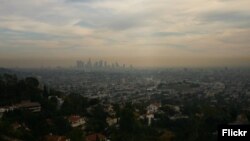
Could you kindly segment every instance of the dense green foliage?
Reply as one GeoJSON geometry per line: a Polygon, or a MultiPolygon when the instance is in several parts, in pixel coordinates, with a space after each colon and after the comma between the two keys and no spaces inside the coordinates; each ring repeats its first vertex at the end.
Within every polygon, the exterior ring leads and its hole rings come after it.
{"type": "Polygon", "coordinates": [[[29,77],[25,79],[18,80],[17,76],[16,75],[4,74],[5,75],[0,75],[0,106],[11,104],[19,102],[23,100],[28,100],[37,101],[41,100],[41,90],[39,89],[38,88],[39,83],[37,79],[30,77],[29,77]]]}

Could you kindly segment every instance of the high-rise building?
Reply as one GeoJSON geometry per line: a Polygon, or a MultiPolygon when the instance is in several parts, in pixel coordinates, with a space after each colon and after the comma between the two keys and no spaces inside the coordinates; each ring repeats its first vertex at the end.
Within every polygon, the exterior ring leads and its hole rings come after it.
{"type": "Polygon", "coordinates": [[[133,66],[132,65],[126,66],[126,64],[119,64],[118,62],[110,63],[106,62],[108,61],[101,60],[93,61],[92,63],[91,58],[89,58],[87,62],[86,62],[79,60],[76,61],[76,68],[81,69],[88,70],[88,71],[92,70],[90,71],[99,70],[107,70],[111,69],[114,70],[118,70],[133,69],[133,66]]]}
{"type": "Polygon", "coordinates": [[[108,66],[107,61],[104,61],[104,67],[107,68],[108,66]]]}
{"type": "Polygon", "coordinates": [[[86,65],[87,68],[91,68],[92,67],[92,63],[90,57],[86,65]]]}
{"type": "Polygon", "coordinates": [[[103,61],[101,59],[99,62],[99,67],[102,68],[103,66],[103,61]]]}
{"type": "Polygon", "coordinates": [[[79,60],[77,61],[76,62],[77,68],[84,68],[84,62],[79,60]]]}

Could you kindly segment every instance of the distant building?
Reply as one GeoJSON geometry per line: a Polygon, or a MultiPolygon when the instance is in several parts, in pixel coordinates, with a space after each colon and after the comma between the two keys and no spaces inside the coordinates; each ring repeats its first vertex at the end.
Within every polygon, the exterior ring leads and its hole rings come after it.
{"type": "Polygon", "coordinates": [[[149,107],[148,105],[146,109],[148,114],[157,112],[160,107],[161,107],[161,103],[153,103],[149,105],[149,107]]]}
{"type": "Polygon", "coordinates": [[[231,125],[240,125],[249,124],[249,122],[247,116],[244,114],[239,114],[236,118],[236,120],[232,123],[229,124],[231,125]]]}
{"type": "Polygon", "coordinates": [[[131,65],[126,68],[126,65],[124,64],[119,64],[118,62],[114,62],[109,64],[107,61],[101,60],[95,61],[91,61],[90,57],[88,60],[89,61],[83,62],[85,61],[77,60],[76,63],[76,68],[79,69],[89,71],[99,71],[97,70],[106,71],[115,71],[130,70],[134,69],[132,65],[131,65]]]}
{"type": "Polygon", "coordinates": [[[32,112],[40,112],[41,110],[41,104],[37,102],[24,101],[14,106],[18,109],[23,109],[28,110],[32,112]]]}
{"type": "Polygon", "coordinates": [[[86,137],[86,141],[107,141],[106,135],[105,137],[103,134],[97,133],[93,133],[95,134],[91,134],[87,136],[86,137]]]}
{"type": "Polygon", "coordinates": [[[83,126],[83,128],[86,122],[84,118],[80,116],[76,115],[71,115],[73,116],[68,117],[68,121],[69,121],[72,127],[76,127],[83,126]]]}
{"type": "Polygon", "coordinates": [[[78,68],[80,69],[85,67],[83,66],[85,65],[83,61],[78,60],[76,63],[77,67],[78,68]]]}
{"type": "Polygon", "coordinates": [[[106,121],[110,127],[111,126],[114,125],[118,123],[118,118],[113,117],[115,118],[108,117],[107,116],[106,121]]]}
{"type": "Polygon", "coordinates": [[[1,119],[4,113],[5,112],[12,111],[14,109],[10,107],[0,107],[0,117],[1,119]]]}
{"type": "Polygon", "coordinates": [[[41,140],[46,141],[70,141],[70,139],[64,136],[52,135],[48,135],[46,136],[41,140]]]}
{"type": "Polygon", "coordinates": [[[153,117],[154,119],[154,114],[147,114],[146,117],[148,120],[148,126],[150,126],[152,122],[153,117]]]}
{"type": "Polygon", "coordinates": [[[14,105],[2,107],[0,107],[0,118],[1,116],[4,112],[12,111],[18,109],[28,110],[32,112],[40,112],[41,110],[41,104],[37,102],[25,101],[21,101],[23,102],[14,105]]]}
{"type": "Polygon", "coordinates": [[[91,68],[92,66],[92,64],[91,59],[89,59],[86,65],[87,68],[91,68]]]}

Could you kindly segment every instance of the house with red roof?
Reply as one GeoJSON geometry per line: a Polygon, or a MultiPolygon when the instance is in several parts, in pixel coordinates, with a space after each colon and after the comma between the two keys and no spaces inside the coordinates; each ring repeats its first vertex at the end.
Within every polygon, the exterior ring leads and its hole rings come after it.
{"type": "Polygon", "coordinates": [[[86,123],[85,119],[82,117],[78,115],[73,115],[68,117],[68,121],[69,121],[72,127],[79,127],[80,126],[84,127],[84,126],[86,123]]]}
{"type": "Polygon", "coordinates": [[[91,134],[87,136],[86,137],[86,141],[107,141],[106,135],[105,137],[103,134],[99,133],[94,133],[92,134],[91,134]]]}

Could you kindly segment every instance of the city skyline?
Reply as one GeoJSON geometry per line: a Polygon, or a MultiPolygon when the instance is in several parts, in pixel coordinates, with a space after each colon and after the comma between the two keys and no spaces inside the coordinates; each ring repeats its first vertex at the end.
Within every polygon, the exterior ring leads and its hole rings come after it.
{"type": "Polygon", "coordinates": [[[87,69],[102,70],[111,70],[109,69],[114,70],[112,69],[117,70],[124,70],[130,68],[128,69],[133,69],[133,66],[129,64],[123,64],[119,62],[115,61],[116,62],[110,62],[105,60],[99,59],[101,60],[91,60],[91,58],[87,59],[89,60],[77,60],[76,63],[76,68],[78,69],[82,69],[89,70],[87,69]]]}
{"type": "Polygon", "coordinates": [[[137,67],[200,67],[249,66],[250,57],[250,19],[249,0],[212,0],[208,1],[204,0],[157,0],[153,1],[147,0],[41,0],[28,0],[24,1],[8,0],[4,0],[0,2],[0,67],[37,67],[46,66],[53,67],[60,66],[67,67],[72,66],[76,60],[85,60],[89,58],[96,60],[103,59],[112,62],[116,61],[125,64],[131,64],[137,67]]]}

